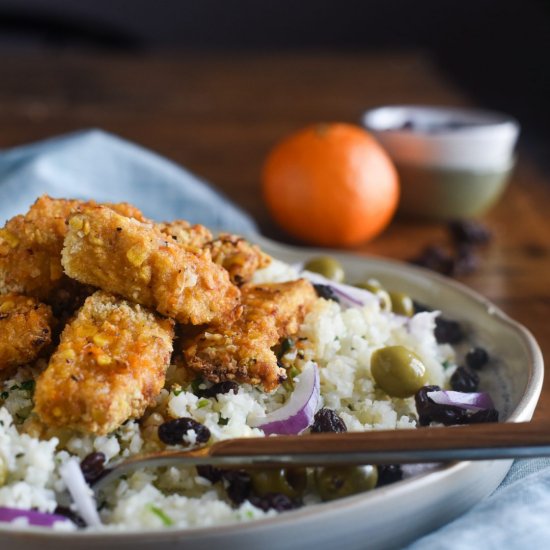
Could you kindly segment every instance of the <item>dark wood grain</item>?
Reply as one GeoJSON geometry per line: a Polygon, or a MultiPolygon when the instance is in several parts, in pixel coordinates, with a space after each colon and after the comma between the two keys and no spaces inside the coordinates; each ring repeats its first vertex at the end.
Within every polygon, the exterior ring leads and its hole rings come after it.
{"type": "MultiPolygon", "coordinates": [[[[404,102],[443,105],[473,105],[456,86],[444,80],[427,58],[417,54],[344,54],[287,52],[283,54],[189,54],[171,57],[76,56],[65,54],[0,55],[0,148],[12,146],[87,127],[100,127],[139,143],[175,160],[215,184],[231,199],[251,213],[267,236],[287,242],[293,242],[274,226],[262,201],[259,184],[261,165],[269,148],[285,134],[313,121],[357,121],[362,111],[375,105],[404,102]]],[[[480,270],[460,280],[491,299],[507,313],[528,327],[539,341],[545,356],[550,356],[550,177],[532,164],[527,153],[520,149],[518,166],[511,185],[497,207],[484,219],[495,234],[491,245],[481,250],[480,270]]],[[[435,242],[446,243],[445,225],[396,219],[382,237],[353,251],[405,260],[419,253],[424,246],[435,242]]],[[[547,381],[535,417],[550,417],[550,385],[547,381]]]]}

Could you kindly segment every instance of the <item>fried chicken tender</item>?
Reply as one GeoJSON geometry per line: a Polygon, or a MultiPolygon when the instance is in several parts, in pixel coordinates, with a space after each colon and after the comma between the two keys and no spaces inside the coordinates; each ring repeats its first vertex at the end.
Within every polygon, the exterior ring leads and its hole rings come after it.
{"type": "Polygon", "coordinates": [[[208,327],[201,333],[182,338],[181,345],[184,366],[200,374],[207,379],[216,382],[227,380],[234,380],[242,383],[261,384],[267,392],[275,389],[280,382],[286,378],[285,370],[278,367],[276,355],[271,349],[284,337],[296,333],[308,310],[317,298],[314,288],[308,281],[302,279],[297,281],[256,285],[245,285],[242,289],[243,312],[240,318],[232,324],[227,326],[208,327]]]}
{"type": "MultiPolygon", "coordinates": [[[[67,218],[85,205],[95,205],[94,201],[86,203],[76,200],[54,199],[42,195],[31,207],[27,214],[16,216],[8,221],[4,227],[0,229],[0,293],[16,292],[35,297],[41,300],[47,300],[51,292],[66,283],[61,264],[61,253],[64,238],[67,232],[67,218]]],[[[143,220],[143,216],[139,210],[128,204],[123,203],[110,206],[121,214],[143,220]]]]}
{"type": "Polygon", "coordinates": [[[34,397],[36,413],[41,421],[50,427],[67,427],[83,432],[103,435],[112,432],[128,419],[140,417],[148,406],[153,404],[164,384],[166,371],[170,360],[174,330],[174,323],[139,305],[128,302],[100,290],[87,299],[77,315],[64,329],[59,346],[52,356],[46,369],[37,380],[34,397]]]}
{"type": "Polygon", "coordinates": [[[250,281],[255,271],[270,264],[271,258],[261,251],[259,247],[248,242],[242,237],[228,233],[222,233],[215,239],[207,228],[199,224],[191,226],[187,221],[179,220],[174,222],[159,224],[161,231],[193,252],[205,248],[210,250],[214,262],[228,271],[232,282],[239,286],[250,281]]]}
{"type": "Polygon", "coordinates": [[[51,343],[52,325],[54,321],[50,307],[37,301],[36,299],[15,293],[0,295],[0,371],[13,367],[27,364],[35,360],[43,349],[51,343]]]}
{"type": "Polygon", "coordinates": [[[248,242],[242,237],[226,233],[222,233],[214,240],[209,245],[214,262],[220,265],[229,272],[230,277],[234,284],[241,285],[249,282],[256,271],[269,265],[272,259],[268,255],[261,251],[259,247],[248,242]]]}
{"type": "Polygon", "coordinates": [[[161,313],[180,322],[194,325],[215,322],[228,322],[237,314],[240,295],[239,289],[231,283],[227,271],[213,263],[208,249],[194,253],[169,239],[153,224],[143,223],[120,215],[105,206],[84,209],[69,219],[69,229],[62,254],[62,263],[67,275],[81,282],[118,294],[143,305],[154,308],[161,313]]]}
{"type": "Polygon", "coordinates": [[[190,223],[184,220],[176,220],[176,221],[157,224],[160,231],[168,236],[174,241],[181,245],[190,251],[197,252],[205,248],[212,240],[213,236],[209,229],[200,224],[191,225],[190,223]]]}

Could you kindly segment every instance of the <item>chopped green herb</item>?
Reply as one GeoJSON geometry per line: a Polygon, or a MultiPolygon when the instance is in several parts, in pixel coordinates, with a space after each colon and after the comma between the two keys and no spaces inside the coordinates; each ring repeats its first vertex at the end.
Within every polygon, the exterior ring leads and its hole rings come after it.
{"type": "Polygon", "coordinates": [[[4,400],[8,398],[9,397],[9,393],[8,391],[4,391],[0,394],[0,398],[4,400]]]}
{"type": "Polygon", "coordinates": [[[225,418],[221,416],[220,415],[218,422],[219,425],[224,426],[228,424],[229,420],[230,419],[225,418]]]}
{"type": "Polygon", "coordinates": [[[447,369],[452,366],[453,363],[451,361],[445,360],[444,362],[443,360],[442,367],[445,369],[447,369]]]}
{"type": "Polygon", "coordinates": [[[207,406],[210,402],[209,400],[205,398],[200,398],[197,405],[197,408],[203,408],[207,406]]]}
{"type": "Polygon", "coordinates": [[[200,396],[202,390],[200,386],[204,383],[202,378],[199,377],[192,381],[191,386],[192,391],[195,395],[200,396]]]}
{"type": "Polygon", "coordinates": [[[24,453],[22,452],[18,453],[15,456],[16,459],[22,458],[24,455],[24,453]]]}
{"type": "Polygon", "coordinates": [[[295,343],[293,339],[289,337],[285,338],[281,341],[279,352],[278,355],[279,358],[283,356],[294,347],[295,343]]]}
{"type": "Polygon", "coordinates": [[[292,364],[286,370],[287,374],[287,378],[282,383],[282,385],[286,391],[290,392],[294,390],[294,378],[300,374],[300,370],[292,364]]]}
{"type": "Polygon", "coordinates": [[[174,396],[179,396],[183,391],[183,389],[179,388],[175,388],[177,389],[173,389],[172,392],[174,396]]]}
{"type": "Polygon", "coordinates": [[[174,522],[164,511],[153,504],[149,504],[148,503],[147,508],[160,519],[165,526],[170,526],[174,525],[174,522]]]}
{"type": "Polygon", "coordinates": [[[9,388],[9,391],[19,390],[21,388],[17,385],[14,385],[9,388]]]}
{"type": "Polygon", "coordinates": [[[295,366],[291,366],[291,367],[287,369],[287,373],[291,379],[293,379],[300,374],[300,370],[296,367],[295,366]]]}

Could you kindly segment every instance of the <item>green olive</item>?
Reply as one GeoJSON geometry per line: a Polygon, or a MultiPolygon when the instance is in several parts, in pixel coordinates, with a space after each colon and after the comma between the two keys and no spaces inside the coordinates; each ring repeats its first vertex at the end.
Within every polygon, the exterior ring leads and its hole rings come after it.
{"type": "Polygon", "coordinates": [[[378,299],[380,304],[380,309],[383,311],[390,311],[392,303],[390,296],[388,293],[380,284],[376,279],[369,279],[368,281],[359,283],[354,286],[368,291],[375,295],[378,299]]]}
{"type": "Polygon", "coordinates": [[[339,283],[343,282],[345,277],[344,270],[340,262],[329,256],[320,256],[311,259],[305,263],[304,268],[305,270],[321,274],[326,278],[339,283]]]}
{"type": "Polygon", "coordinates": [[[249,470],[253,490],[256,495],[262,497],[269,493],[281,493],[291,498],[301,497],[306,489],[307,481],[307,473],[305,469],[299,468],[275,468],[263,470],[249,470]]]}
{"type": "Polygon", "coordinates": [[[375,488],[378,478],[377,466],[369,465],[364,466],[352,466],[340,467],[334,466],[316,469],[314,477],[317,490],[322,500],[327,501],[355,494],[375,488]]]}
{"type": "Polygon", "coordinates": [[[389,292],[389,296],[391,300],[391,309],[394,313],[405,316],[410,317],[414,316],[414,307],[413,300],[407,294],[400,292],[389,292]]]}
{"type": "Polygon", "coordinates": [[[389,395],[393,397],[405,398],[413,395],[422,387],[426,384],[427,378],[426,369],[422,361],[415,353],[403,346],[390,346],[378,349],[372,354],[371,361],[371,373],[377,385],[389,395]]]}

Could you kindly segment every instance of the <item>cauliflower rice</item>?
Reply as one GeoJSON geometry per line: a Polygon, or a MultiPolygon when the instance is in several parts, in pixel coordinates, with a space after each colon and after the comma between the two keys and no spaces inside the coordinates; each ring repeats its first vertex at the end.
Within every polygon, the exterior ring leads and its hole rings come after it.
{"type": "MultiPolygon", "coordinates": [[[[33,437],[32,393],[33,381],[44,366],[39,364],[18,369],[16,375],[2,384],[0,400],[0,506],[54,512],[66,487],[59,474],[60,466],[74,456],[82,459],[93,452],[104,452],[109,465],[122,459],[158,448],[157,429],[168,418],[191,417],[210,429],[212,442],[235,437],[259,437],[264,435],[261,429],[247,426],[247,418],[263,416],[282,405],[289,396],[290,388],[282,384],[274,393],[267,394],[250,385],[242,385],[238,393],[219,394],[216,398],[197,397],[191,386],[178,383],[176,369],[169,369],[166,385],[157,400],[157,405],[140,420],[128,421],[111,435],[98,437],[65,432],[45,440],[33,437]]],[[[370,371],[370,358],[373,351],[386,345],[403,345],[415,352],[425,363],[429,384],[445,386],[456,362],[453,347],[438,344],[434,336],[436,312],[421,312],[410,319],[381,310],[376,298],[363,307],[344,309],[337,302],[319,299],[304,321],[296,338],[297,345],[283,356],[282,362],[301,370],[307,362],[315,362],[319,368],[322,406],[334,409],[345,423],[349,431],[416,428],[417,418],[414,398],[392,398],[375,386],[370,371]]],[[[197,475],[195,469],[171,468],[138,471],[110,485],[100,503],[100,516],[106,530],[142,530],[169,527],[188,528],[209,526],[276,515],[274,510],[265,512],[246,501],[238,507],[231,504],[222,488],[197,475]]],[[[296,269],[274,260],[270,266],[256,273],[255,282],[292,280],[298,277],[296,269]]],[[[319,502],[312,491],[305,499],[307,504],[319,502]]],[[[77,528],[68,523],[57,523],[60,528],[77,528]]],[[[193,432],[189,432],[189,443],[193,444],[193,432]]]]}

